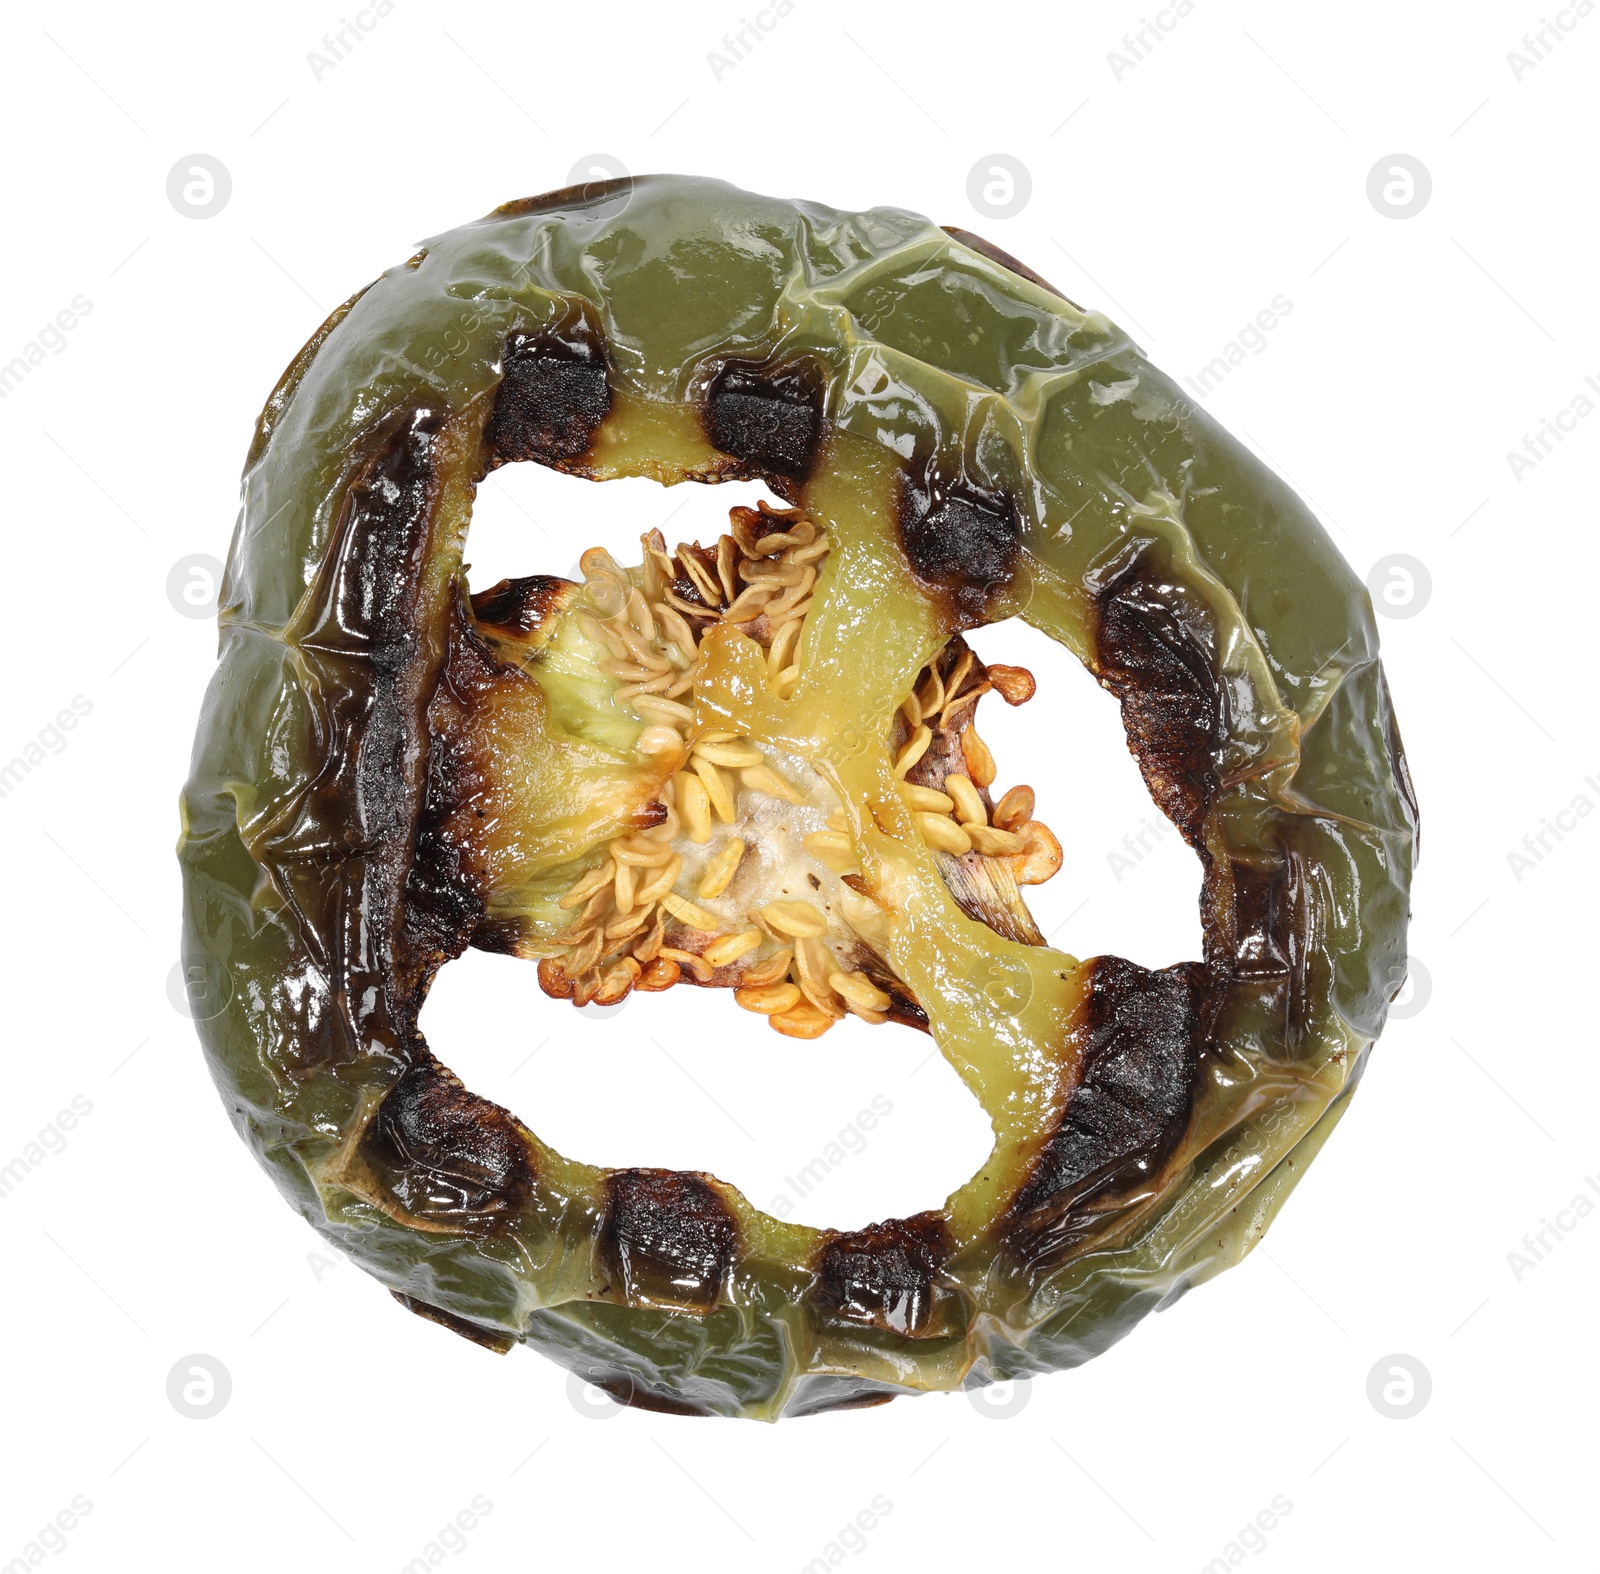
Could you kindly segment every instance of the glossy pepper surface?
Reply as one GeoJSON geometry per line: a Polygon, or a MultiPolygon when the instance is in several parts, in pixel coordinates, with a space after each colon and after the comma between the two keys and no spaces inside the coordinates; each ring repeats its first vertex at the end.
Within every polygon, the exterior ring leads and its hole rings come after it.
{"type": "MultiPolygon", "coordinates": [[[[1403,974],[1417,817],[1365,592],[1296,495],[1184,397],[1118,329],[977,238],[892,208],[851,214],[684,177],[648,177],[519,201],[437,239],[338,309],[292,364],[260,415],[222,597],[221,648],[182,802],[186,966],[210,991],[198,1031],[234,1124],[297,1210],[414,1309],[498,1350],[528,1342],[631,1402],[685,1412],[777,1418],[1067,1367],[1101,1352],[1147,1312],[1247,1254],[1339,1117],[1403,974]],[[995,1150],[971,1181],[914,1217],[828,1231],[777,1220],[710,1175],[598,1167],[556,1153],[515,1117],[462,1087],[422,1041],[417,1017],[436,970],[470,943],[538,958],[556,992],[612,987],[548,970],[587,890],[684,818],[694,739],[735,773],[750,747],[834,815],[811,888],[851,935],[859,970],[813,950],[790,907],[765,905],[749,954],[713,971],[695,888],[659,909],[657,944],[725,984],[788,943],[799,1036],[825,1005],[922,1023],[994,1124],[995,1150]],[[1025,860],[948,705],[919,742],[917,684],[952,684],[963,631],[1019,616],[1073,652],[1115,699],[1151,795],[1198,855],[1205,957],[1158,971],[1049,949],[1014,900],[1025,860]],[[667,614],[645,618],[656,640],[619,665],[594,614],[641,584],[667,608],[670,572],[599,565],[585,588],[538,577],[469,596],[462,556],[475,485],[494,466],[523,459],[595,479],[764,480],[794,508],[750,515],[723,601],[736,601],[744,574],[778,606],[809,567],[802,634],[783,658],[737,621],[702,618],[694,685],[663,705],[667,614]],[[955,750],[920,790],[907,757],[955,750]],[[799,543],[764,560],[763,530],[799,543]]],[[[672,592],[692,623],[709,593],[691,571],[672,592]]],[[[607,975],[632,985],[655,961],[607,975]]]]}

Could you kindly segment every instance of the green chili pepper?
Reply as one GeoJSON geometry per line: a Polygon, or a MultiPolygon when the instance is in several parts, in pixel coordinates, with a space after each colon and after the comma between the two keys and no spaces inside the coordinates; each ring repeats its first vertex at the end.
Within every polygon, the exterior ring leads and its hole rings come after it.
{"type": "Polygon", "coordinates": [[[221,650],[182,803],[186,962],[215,983],[200,1038],[239,1131],[305,1218],[415,1309],[497,1349],[529,1342],[635,1404],[773,1419],[1071,1366],[1107,1348],[1142,1316],[1249,1251],[1337,1120],[1401,979],[1417,820],[1366,594],[1299,499],[1157,373],[1119,330],[980,240],[890,208],[852,215],[691,179],[652,176],[514,203],[438,239],[339,308],[290,367],[260,417],[222,599],[221,650]],[[993,1155],[942,1207],[842,1233],[783,1223],[708,1175],[593,1167],[560,1155],[437,1063],[416,1025],[433,974],[470,943],[538,958],[546,990],[584,1000],[683,981],[727,984],[782,1031],[809,1037],[845,1013],[923,1024],[995,1124],[993,1155]],[[1027,698],[1026,674],[978,663],[960,633],[1017,615],[1069,648],[1116,698],[1147,785],[1201,863],[1204,959],[1160,971],[1046,948],[1016,890],[1054,867],[1027,790],[993,800],[994,765],[973,726],[974,690],[1027,698]],[[637,569],[588,553],[583,586],[536,576],[469,597],[461,558],[476,483],[495,465],[526,458],[593,479],[765,480],[793,509],[736,510],[729,545],[673,552],[649,537],[637,569]]]}

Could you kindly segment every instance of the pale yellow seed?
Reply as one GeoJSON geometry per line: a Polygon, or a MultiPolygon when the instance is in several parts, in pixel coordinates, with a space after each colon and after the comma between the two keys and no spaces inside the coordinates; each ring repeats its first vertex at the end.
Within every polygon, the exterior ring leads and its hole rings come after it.
{"type": "Polygon", "coordinates": [[[721,895],[729,885],[746,849],[746,844],[741,838],[735,837],[729,839],[707,865],[697,889],[697,895],[702,898],[710,899],[721,895]]]}
{"type": "Polygon", "coordinates": [[[559,908],[567,910],[580,906],[591,896],[611,881],[615,874],[615,863],[608,859],[604,864],[582,877],[559,902],[559,908]]]}
{"type": "Polygon", "coordinates": [[[777,588],[793,586],[802,580],[802,568],[780,562],[775,563],[770,560],[755,560],[741,566],[740,575],[749,585],[759,585],[777,588]]]}
{"type": "Polygon", "coordinates": [[[691,708],[679,702],[656,695],[640,695],[632,703],[634,709],[642,716],[654,722],[678,726],[691,726],[694,720],[694,714],[691,708]]]}
{"type": "Polygon", "coordinates": [[[771,688],[775,696],[781,699],[787,699],[791,697],[799,679],[800,671],[798,664],[785,668],[772,682],[771,688]]]}
{"type": "Polygon", "coordinates": [[[693,972],[698,981],[703,983],[709,981],[714,971],[700,955],[677,948],[661,946],[657,955],[675,962],[693,972]]]}
{"type": "Polygon", "coordinates": [[[579,612],[577,616],[578,625],[584,634],[592,643],[603,646],[609,650],[612,656],[620,659],[627,655],[629,649],[617,633],[588,613],[579,612]]]}
{"type": "Polygon", "coordinates": [[[704,785],[712,808],[724,823],[731,824],[735,817],[734,799],[726,782],[715,764],[702,754],[697,753],[692,762],[693,769],[704,785]]]}
{"type": "Polygon", "coordinates": [[[1008,856],[1023,851],[1025,845],[1022,838],[1013,832],[970,824],[966,829],[975,849],[981,854],[988,857],[1008,856]]]}
{"type": "Polygon", "coordinates": [[[569,976],[576,977],[585,972],[597,962],[605,945],[604,934],[597,932],[581,947],[567,959],[567,969],[569,976]]]}
{"type": "Polygon", "coordinates": [[[795,648],[802,625],[802,620],[795,618],[784,623],[774,635],[768,653],[767,665],[769,673],[780,673],[788,664],[795,648]]]}
{"type": "Polygon", "coordinates": [[[644,681],[625,684],[616,690],[613,697],[619,703],[630,701],[640,694],[651,694],[680,692],[692,683],[692,678],[685,678],[676,686],[669,671],[644,681]]]}
{"type": "Polygon", "coordinates": [[[679,772],[672,778],[677,806],[686,833],[692,842],[702,846],[708,841],[711,831],[710,801],[706,786],[697,774],[679,772]]]}
{"type": "Polygon", "coordinates": [[[931,729],[922,723],[915,730],[894,761],[893,772],[896,777],[903,779],[906,774],[922,757],[929,747],[932,737],[931,729]]]}
{"type": "Polygon", "coordinates": [[[671,889],[682,872],[683,860],[681,855],[674,854],[669,862],[654,874],[642,885],[637,888],[634,899],[641,904],[653,903],[662,899],[671,889]]]}
{"type": "Polygon", "coordinates": [[[971,851],[972,839],[967,830],[944,816],[918,812],[912,816],[924,840],[930,847],[955,855],[959,855],[971,851]]]}
{"type": "Polygon", "coordinates": [[[723,936],[712,943],[703,954],[707,962],[716,967],[721,967],[737,960],[759,946],[763,938],[759,931],[752,929],[739,934],[723,936]]]}
{"type": "Polygon", "coordinates": [[[612,624],[627,646],[631,657],[640,664],[660,672],[670,671],[671,661],[630,627],[618,620],[612,624]]]}
{"type": "Polygon", "coordinates": [[[761,908],[761,916],[773,930],[790,937],[820,937],[828,932],[828,920],[818,909],[809,903],[798,901],[774,901],[761,908]]]}
{"type": "Polygon", "coordinates": [[[648,726],[641,731],[635,745],[637,751],[648,756],[667,755],[680,753],[685,745],[682,736],[673,726],[661,723],[648,726]]]}
{"type": "Polygon", "coordinates": [[[996,764],[988,747],[974,727],[969,726],[962,735],[962,749],[964,762],[972,779],[978,786],[987,788],[994,782],[997,772],[996,764]]]}
{"type": "Polygon", "coordinates": [[[900,792],[907,805],[914,810],[949,815],[956,807],[955,800],[937,789],[901,782],[900,792]]]}
{"type": "Polygon", "coordinates": [[[790,1010],[802,1002],[801,990],[794,984],[785,982],[762,985],[744,985],[735,990],[734,998],[737,1004],[747,1010],[768,1016],[790,1010]]]}
{"type": "Polygon", "coordinates": [[[626,610],[628,618],[635,631],[646,641],[653,641],[655,637],[655,626],[648,604],[639,590],[635,589],[629,595],[626,610]]]}
{"type": "Polygon", "coordinates": [[[663,907],[686,926],[714,934],[720,926],[719,920],[704,909],[676,894],[668,893],[661,898],[663,907]]]}
{"type": "Polygon", "coordinates": [[[816,582],[816,570],[809,566],[803,569],[800,580],[767,606],[767,615],[775,622],[780,622],[797,609],[799,603],[810,593],[816,582]]]}
{"type": "Polygon", "coordinates": [[[831,812],[824,822],[829,829],[848,832],[851,828],[850,821],[842,810],[831,812]]]}
{"type": "Polygon", "coordinates": [[[801,840],[804,849],[836,875],[853,871],[857,866],[853,848],[848,836],[840,831],[827,830],[809,833],[801,840]]]}
{"type": "Polygon", "coordinates": [[[638,932],[650,918],[650,906],[636,906],[632,913],[605,927],[604,932],[606,939],[613,941],[625,938],[638,932]]]}
{"type": "Polygon", "coordinates": [[[848,974],[836,971],[829,975],[828,981],[831,987],[850,1004],[866,1011],[877,1012],[885,1011],[892,1003],[891,997],[872,983],[862,971],[854,971],[848,974]]]}
{"type": "Polygon", "coordinates": [[[714,765],[731,769],[740,769],[761,764],[765,760],[759,749],[745,741],[723,742],[709,742],[703,735],[694,745],[695,756],[711,761],[714,765]]]}
{"type": "Polygon", "coordinates": [[[793,952],[791,948],[785,947],[772,956],[748,967],[743,974],[743,981],[749,985],[762,985],[777,982],[785,979],[793,962],[793,952]]]}
{"type": "Polygon", "coordinates": [[[796,789],[774,770],[763,764],[746,768],[741,771],[741,783],[746,787],[800,806],[804,801],[796,789]]]}
{"type": "Polygon", "coordinates": [[[667,811],[666,818],[659,824],[636,834],[647,841],[669,843],[676,839],[680,828],[679,816],[671,801],[672,795],[669,789],[666,795],[667,811]]]}
{"type": "Polygon", "coordinates": [[[656,841],[648,840],[641,836],[630,836],[614,840],[610,845],[609,850],[618,863],[642,867],[655,868],[668,863],[673,855],[670,848],[656,841]]]}
{"type": "Polygon", "coordinates": [[[743,623],[753,621],[763,613],[772,593],[770,587],[762,585],[752,585],[745,588],[723,613],[724,621],[731,623],[743,623]]]}
{"type": "Polygon", "coordinates": [[[987,826],[988,816],[980,795],[970,779],[962,775],[952,774],[945,779],[946,791],[954,801],[954,806],[957,819],[968,825],[987,826]]]}
{"type": "Polygon", "coordinates": [[[803,565],[814,562],[825,556],[830,549],[831,543],[824,533],[809,544],[798,546],[790,551],[788,560],[793,563],[803,565]]]}
{"type": "Polygon", "coordinates": [[[633,908],[635,891],[635,876],[633,867],[626,863],[619,863],[615,878],[615,903],[620,914],[627,914],[633,908]]]}
{"type": "Polygon", "coordinates": [[[797,941],[795,948],[796,974],[803,991],[812,1004],[835,1018],[843,1014],[827,978],[837,968],[832,954],[819,939],[807,937],[797,941]]]}
{"type": "Polygon", "coordinates": [[[697,660],[698,650],[693,633],[688,623],[676,610],[664,604],[658,603],[654,611],[664,632],[691,666],[697,660]]]}

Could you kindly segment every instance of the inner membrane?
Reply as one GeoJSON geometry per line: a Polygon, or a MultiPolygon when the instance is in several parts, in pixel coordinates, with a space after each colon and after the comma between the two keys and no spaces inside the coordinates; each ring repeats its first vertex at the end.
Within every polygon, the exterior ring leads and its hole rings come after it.
{"type": "MultiPolygon", "coordinates": [[[[659,530],[641,538],[641,563],[625,568],[599,547],[581,557],[582,579],[538,642],[540,683],[571,725],[585,696],[562,691],[609,686],[608,706],[634,718],[631,778],[643,809],[630,825],[587,849],[584,869],[517,939],[517,950],[538,957],[544,992],[580,1005],[617,1003],[634,990],[659,991],[684,982],[733,988],[736,1003],[788,1037],[815,1038],[849,1013],[876,1025],[892,1019],[927,1028],[927,1014],[889,962],[884,913],[868,892],[838,779],[801,754],[735,728],[704,725],[696,710],[697,687],[708,675],[702,649],[713,630],[734,631],[759,649],[763,687],[777,701],[791,700],[798,683],[811,603],[833,545],[827,530],[800,510],[768,507],[731,509],[730,528],[713,546],[667,545],[659,530]]],[[[957,635],[922,670],[889,725],[892,777],[915,830],[964,913],[1014,941],[1043,944],[1018,888],[1055,875],[1062,855],[1026,783],[998,789],[996,762],[975,723],[978,701],[993,691],[1012,705],[1031,699],[1035,683],[1025,668],[984,665],[957,635]]],[[[490,617],[516,590],[505,581],[474,600],[490,617]]]]}

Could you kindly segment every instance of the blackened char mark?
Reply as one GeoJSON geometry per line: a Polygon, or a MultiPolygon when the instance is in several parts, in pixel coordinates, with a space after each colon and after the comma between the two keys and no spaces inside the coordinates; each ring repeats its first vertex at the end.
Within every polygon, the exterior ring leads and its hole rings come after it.
{"type": "Polygon", "coordinates": [[[1031,1265],[1051,1261],[1078,1243],[1093,1227],[1095,1208],[1152,1179],[1179,1141],[1189,1119],[1204,1034],[1206,972],[1199,964],[1189,963],[1153,972],[1109,955],[1094,960],[1085,1011],[1082,1070],[1055,1134],[1046,1143],[1009,1211],[1009,1239],[1013,1249],[1031,1265]]]}
{"type": "Polygon", "coordinates": [[[512,579],[504,579],[488,589],[471,596],[472,613],[480,624],[487,624],[519,636],[526,636],[534,632],[560,608],[574,589],[573,582],[558,576],[540,574],[512,579]]]}
{"type": "Polygon", "coordinates": [[[812,366],[797,363],[773,368],[750,362],[730,362],[722,367],[712,381],[707,394],[704,419],[708,439],[717,450],[743,462],[752,477],[770,478],[781,492],[792,496],[793,486],[804,482],[812,469],[823,422],[823,378],[812,366]]]}
{"type": "Polygon", "coordinates": [[[1281,855],[1265,866],[1236,860],[1232,862],[1232,924],[1225,951],[1212,960],[1235,978],[1253,980],[1287,978],[1295,946],[1293,929],[1294,897],[1291,862],[1281,855]]]}
{"type": "Polygon", "coordinates": [[[996,600],[1014,584],[1021,555],[1021,519],[1013,498],[944,477],[933,460],[901,472],[896,524],[902,549],[914,577],[943,601],[949,626],[956,631],[980,626],[993,620],[996,600]]]}
{"type": "Polygon", "coordinates": [[[301,645],[317,650],[367,655],[380,673],[393,677],[417,651],[420,631],[416,627],[418,595],[429,539],[429,527],[439,488],[437,445],[444,412],[424,406],[398,414],[387,425],[362,473],[349,487],[334,540],[315,585],[316,613],[301,645]]]}
{"type": "Polygon", "coordinates": [[[574,302],[554,324],[531,333],[518,330],[508,335],[502,353],[503,375],[484,436],[485,470],[504,463],[528,460],[556,468],[578,468],[612,406],[607,350],[603,332],[584,305],[574,302]]]}
{"type": "Polygon", "coordinates": [[[332,986],[323,1016],[335,1029],[314,1035],[319,1055],[354,1056],[381,1046],[402,1051],[411,1025],[407,992],[394,969],[394,940],[402,919],[402,892],[422,794],[424,753],[418,746],[430,672],[441,652],[421,590],[440,485],[438,447],[443,413],[425,406],[396,412],[371,434],[364,464],[349,485],[328,549],[309,590],[310,609],[297,643],[316,679],[321,711],[309,746],[320,753],[318,779],[299,816],[266,839],[260,856],[289,895],[307,947],[332,986]]]}
{"type": "Polygon", "coordinates": [[[448,1329],[476,1344],[500,1354],[506,1353],[518,1343],[516,1336],[504,1330],[473,1322],[392,1288],[390,1294],[406,1309],[423,1318],[448,1329]]]}
{"type": "Polygon", "coordinates": [[[434,975],[443,963],[462,954],[478,930],[485,913],[483,861],[459,830],[464,811],[472,808],[483,787],[481,765],[460,724],[478,700],[503,679],[507,670],[485,643],[458,587],[455,592],[445,659],[426,714],[427,767],[394,955],[394,971],[413,1024],[434,975]]]}
{"type": "Polygon", "coordinates": [[[1222,739],[1222,692],[1206,643],[1187,617],[1180,617],[1155,581],[1136,568],[1120,576],[1099,595],[1096,643],[1096,677],[1120,701],[1127,740],[1156,803],[1196,849],[1202,848],[1202,819],[1219,782],[1214,755],[1222,739]]]}
{"type": "Polygon", "coordinates": [[[606,1215],[600,1245],[607,1268],[619,1278],[626,1300],[708,1311],[718,1304],[738,1250],[739,1232],[736,1220],[708,1178],[692,1173],[655,1169],[626,1169],[608,1175],[606,1215]]]}
{"type": "Polygon", "coordinates": [[[838,1316],[897,1334],[915,1336],[927,1329],[940,1293],[938,1278],[951,1247],[942,1214],[927,1212],[903,1219],[892,1219],[852,1232],[832,1235],[820,1249],[816,1262],[818,1303],[838,1316]]]}
{"type": "Polygon", "coordinates": [[[468,1231],[492,1232],[507,1227],[531,1195],[534,1179],[531,1149],[512,1116],[501,1107],[468,1091],[458,1078],[430,1057],[413,1065],[396,1083],[381,1104],[367,1151],[398,1203],[416,1217],[455,1224],[468,1231]]]}
{"type": "Polygon", "coordinates": [[[971,231],[959,227],[943,226],[944,233],[1010,271],[1063,300],[1081,312],[1085,310],[1043,277],[1009,253],[971,231]]]}
{"type": "Polygon", "coordinates": [[[706,1417],[711,1413],[704,1408],[673,1394],[649,1388],[639,1383],[626,1373],[614,1374],[597,1373],[588,1379],[593,1386],[603,1391],[619,1404],[629,1407],[657,1413],[686,1417],[706,1417]]]}

